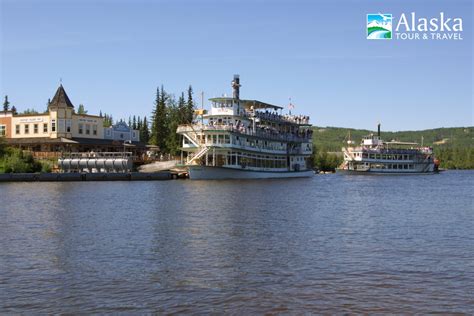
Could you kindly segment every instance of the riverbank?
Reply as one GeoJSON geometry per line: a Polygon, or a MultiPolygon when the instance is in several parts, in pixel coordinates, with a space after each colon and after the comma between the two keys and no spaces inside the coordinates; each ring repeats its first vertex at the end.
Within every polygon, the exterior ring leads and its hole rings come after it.
{"type": "Polygon", "coordinates": [[[167,171],[160,171],[162,172],[146,173],[137,172],[119,173],[12,173],[0,174],[0,182],[58,182],[81,181],[141,181],[164,180],[169,180],[178,178],[183,176],[178,174],[167,171]]]}

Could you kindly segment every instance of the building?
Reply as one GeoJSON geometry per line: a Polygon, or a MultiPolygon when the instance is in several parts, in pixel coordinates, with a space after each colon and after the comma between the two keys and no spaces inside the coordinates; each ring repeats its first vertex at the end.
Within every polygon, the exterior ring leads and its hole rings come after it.
{"type": "Polygon", "coordinates": [[[11,111],[4,111],[0,112],[0,137],[10,138],[11,136],[11,122],[13,114],[11,111]]]}
{"type": "Polygon", "coordinates": [[[105,129],[105,139],[108,139],[122,141],[126,141],[139,142],[139,132],[138,130],[134,130],[128,126],[125,122],[121,121],[114,125],[105,129]]]}
{"type": "Polygon", "coordinates": [[[8,143],[13,146],[30,151],[36,156],[46,157],[59,155],[63,152],[80,151],[124,151],[127,145],[127,150],[140,154],[146,151],[146,144],[140,143],[138,130],[132,130],[124,123],[118,124],[110,128],[104,128],[104,118],[100,116],[76,113],[73,104],[70,100],[64,88],[61,83],[48,107],[48,111],[40,114],[15,114],[10,111],[0,113],[0,134],[4,135],[8,143]],[[104,131],[108,133],[107,138],[104,131]]]}
{"type": "Polygon", "coordinates": [[[104,139],[104,135],[103,118],[99,116],[75,113],[74,107],[61,84],[48,107],[48,112],[41,114],[37,114],[13,115],[11,121],[11,138],[16,139],[33,138],[42,139],[46,138],[51,139],[59,139],[63,138],[70,139],[75,138],[104,139]]]}

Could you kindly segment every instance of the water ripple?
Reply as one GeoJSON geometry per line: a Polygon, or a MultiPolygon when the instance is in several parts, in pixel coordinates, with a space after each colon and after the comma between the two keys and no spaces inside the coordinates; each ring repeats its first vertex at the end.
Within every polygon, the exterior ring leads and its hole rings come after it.
{"type": "Polygon", "coordinates": [[[435,176],[405,177],[358,177],[326,175],[309,179],[254,181],[198,181],[75,183],[0,183],[0,313],[198,313],[202,314],[219,313],[235,314],[372,313],[412,314],[417,313],[474,313],[474,241],[473,172],[448,172],[435,176]]]}

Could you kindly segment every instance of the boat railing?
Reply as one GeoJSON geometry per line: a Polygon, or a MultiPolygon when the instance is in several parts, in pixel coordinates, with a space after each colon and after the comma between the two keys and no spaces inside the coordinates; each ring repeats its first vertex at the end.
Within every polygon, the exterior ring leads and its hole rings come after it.
{"type": "Polygon", "coordinates": [[[267,120],[280,122],[287,123],[291,123],[301,125],[309,125],[310,116],[296,115],[288,115],[290,114],[285,115],[275,114],[277,113],[265,112],[255,111],[255,113],[249,112],[244,112],[244,116],[250,118],[254,116],[257,118],[267,120]]]}
{"type": "Polygon", "coordinates": [[[65,152],[61,153],[60,158],[130,158],[133,156],[133,152],[96,152],[90,151],[92,152],[65,152]]]}
{"type": "Polygon", "coordinates": [[[372,148],[363,147],[359,148],[355,148],[357,149],[352,151],[363,151],[368,153],[383,154],[415,154],[421,152],[425,153],[427,151],[420,149],[378,149],[372,148]]]}
{"type": "Polygon", "coordinates": [[[287,141],[308,142],[312,140],[310,134],[303,136],[296,135],[292,134],[282,134],[278,133],[259,130],[260,129],[255,130],[243,127],[237,127],[229,125],[220,125],[214,124],[216,125],[182,125],[178,126],[177,132],[190,132],[202,130],[207,131],[227,131],[244,135],[255,136],[275,140],[287,141]]]}

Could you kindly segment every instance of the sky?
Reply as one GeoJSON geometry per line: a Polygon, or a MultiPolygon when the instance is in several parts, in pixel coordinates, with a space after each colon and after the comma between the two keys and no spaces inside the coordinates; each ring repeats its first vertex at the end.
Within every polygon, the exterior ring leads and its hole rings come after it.
{"type": "Polygon", "coordinates": [[[166,91],[177,96],[191,84],[199,101],[202,90],[206,99],[232,93],[230,84],[235,73],[241,77],[241,98],[255,99],[287,107],[291,98],[295,113],[309,115],[313,125],[375,129],[378,121],[384,130],[396,131],[473,125],[473,2],[469,0],[440,0],[317,1],[285,0],[270,1],[176,0],[170,1],[112,0],[0,0],[0,96],[8,95],[11,103],[20,111],[30,107],[40,111],[45,109],[48,98],[52,98],[61,81],[75,107],[82,103],[91,115],[101,111],[126,120],[131,115],[150,116],[157,87],[163,85],[166,91]],[[366,14],[379,13],[393,13],[394,21],[402,13],[416,12],[417,17],[439,17],[439,13],[463,19],[462,41],[366,40],[366,14]]]}
{"type": "Polygon", "coordinates": [[[383,23],[385,21],[390,21],[390,16],[382,16],[381,14],[368,14],[368,16],[367,18],[369,23],[374,20],[380,23],[383,23]],[[385,17],[385,19],[383,18],[385,17]]]}

